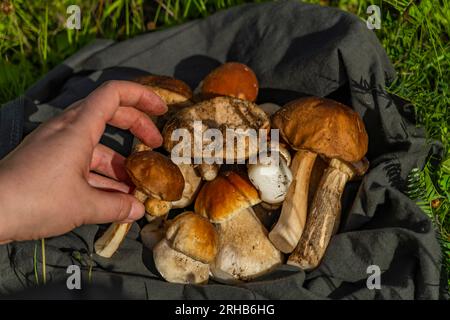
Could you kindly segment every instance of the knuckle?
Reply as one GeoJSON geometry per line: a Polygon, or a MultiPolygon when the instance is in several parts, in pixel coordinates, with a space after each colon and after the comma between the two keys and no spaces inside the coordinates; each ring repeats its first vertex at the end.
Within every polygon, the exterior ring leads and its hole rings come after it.
{"type": "Polygon", "coordinates": [[[129,200],[127,195],[118,193],[118,203],[116,209],[116,216],[118,221],[123,220],[127,218],[130,212],[131,208],[131,203],[129,200]]]}

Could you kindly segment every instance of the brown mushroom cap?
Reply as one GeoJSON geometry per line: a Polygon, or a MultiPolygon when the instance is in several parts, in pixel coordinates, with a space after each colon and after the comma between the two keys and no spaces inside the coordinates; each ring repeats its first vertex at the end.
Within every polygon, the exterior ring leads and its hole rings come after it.
{"type": "MultiPolygon", "coordinates": [[[[167,122],[162,132],[164,139],[164,148],[169,152],[180,143],[188,143],[187,148],[191,148],[191,154],[195,155],[195,144],[188,141],[175,141],[171,139],[173,131],[182,128],[186,128],[189,132],[191,136],[191,141],[194,141],[194,121],[202,121],[201,135],[208,129],[212,128],[220,130],[225,138],[227,129],[240,129],[245,132],[250,129],[254,129],[257,134],[259,129],[264,129],[268,130],[270,127],[270,120],[266,113],[255,104],[251,102],[239,99],[228,97],[216,97],[185,108],[181,110],[167,122]]],[[[251,149],[247,138],[243,147],[244,155],[245,160],[259,151],[255,148],[251,149]]],[[[223,158],[227,159],[226,146],[226,139],[224,138],[222,147],[223,153],[223,158]]],[[[233,159],[240,159],[237,147],[235,147],[233,159]]],[[[211,141],[204,141],[203,147],[207,147],[211,141]]]]}
{"type": "Polygon", "coordinates": [[[163,99],[166,104],[173,104],[183,102],[192,98],[192,91],[190,87],[184,82],[175,78],[167,76],[157,75],[148,75],[150,76],[145,76],[135,79],[135,82],[148,86],[159,96],[163,99]]]}
{"type": "Polygon", "coordinates": [[[218,238],[217,233],[213,225],[204,217],[192,212],[186,212],[179,215],[172,220],[166,234],[166,238],[171,244],[172,248],[196,260],[206,263],[211,263],[214,259],[217,253],[218,247],[218,238]]]}
{"type": "Polygon", "coordinates": [[[293,149],[306,149],[325,156],[329,158],[335,158],[349,162],[353,162],[358,161],[363,158],[367,151],[368,145],[368,136],[363,122],[358,114],[350,108],[336,101],[328,99],[315,97],[307,97],[292,101],[287,104],[272,116],[272,127],[280,129],[280,134],[284,140],[288,142],[293,149]]]}
{"type": "Polygon", "coordinates": [[[242,210],[253,206],[261,202],[258,192],[248,179],[233,171],[228,171],[219,174],[215,179],[204,184],[197,197],[195,204],[195,212],[209,218],[214,223],[221,223],[231,218],[242,210]]]}
{"type": "Polygon", "coordinates": [[[126,161],[126,169],[129,175],[136,187],[144,192],[148,195],[154,196],[160,200],[169,201],[174,201],[181,198],[184,186],[184,178],[179,168],[167,157],[155,151],[148,150],[131,154],[126,161]]]}
{"type": "Polygon", "coordinates": [[[206,97],[225,96],[229,96],[250,101],[255,101],[258,93],[258,81],[254,72],[249,67],[244,64],[233,62],[229,62],[220,66],[207,75],[203,82],[201,90],[202,95],[206,97]]]}

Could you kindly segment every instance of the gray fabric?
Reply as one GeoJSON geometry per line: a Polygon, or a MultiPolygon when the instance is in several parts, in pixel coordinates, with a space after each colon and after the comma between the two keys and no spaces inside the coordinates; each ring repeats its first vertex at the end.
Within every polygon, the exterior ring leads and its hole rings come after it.
{"type": "MultiPolygon", "coordinates": [[[[33,130],[39,123],[56,114],[76,100],[85,96],[103,82],[110,79],[130,79],[146,73],[172,75],[186,81],[194,88],[211,69],[225,61],[238,61],[248,64],[257,74],[261,88],[259,103],[268,101],[282,103],[303,95],[329,96],[352,106],[362,117],[368,130],[370,170],[361,182],[352,182],[347,185],[343,200],[343,216],[340,231],[332,240],[320,268],[308,273],[286,265],[256,281],[236,286],[230,286],[213,283],[204,286],[171,284],[162,281],[155,270],[150,252],[137,241],[139,226],[135,224],[117,254],[109,261],[92,254],[93,272],[92,284],[84,289],[104,286],[129,298],[172,299],[225,299],[229,298],[252,299],[438,299],[441,273],[440,250],[432,223],[404,193],[405,179],[412,168],[424,166],[427,156],[441,152],[438,144],[425,144],[424,131],[415,127],[412,106],[388,94],[383,88],[394,76],[394,70],[374,33],[357,17],[339,10],[294,2],[278,2],[259,5],[246,5],[220,12],[208,18],[165,30],[142,35],[123,42],[97,41],[53,70],[19,99],[2,108],[0,156],[4,155],[19,142],[18,138],[33,130]],[[374,264],[382,269],[381,290],[370,290],[366,287],[367,267],[374,264]],[[25,120],[20,124],[15,124],[18,119],[25,120]]],[[[98,226],[85,226],[66,235],[47,240],[47,271],[50,282],[66,281],[65,269],[70,264],[87,265],[98,226]]],[[[33,256],[37,241],[0,246],[0,293],[7,294],[15,293],[34,285],[33,256]]],[[[129,153],[132,139],[128,133],[109,127],[102,141],[125,155],[129,153]]],[[[87,266],[83,270],[83,279],[87,281],[87,266]]],[[[38,253],[38,273],[41,269],[41,259],[38,253]]]]}

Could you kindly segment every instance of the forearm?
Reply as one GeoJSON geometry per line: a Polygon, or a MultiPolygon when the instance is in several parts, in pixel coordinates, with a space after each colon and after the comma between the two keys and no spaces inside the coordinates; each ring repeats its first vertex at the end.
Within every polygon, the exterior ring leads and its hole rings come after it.
{"type": "Polygon", "coordinates": [[[13,183],[14,183],[8,175],[7,169],[2,161],[0,161],[0,232],[0,244],[11,242],[14,238],[14,234],[16,234],[18,227],[20,212],[18,212],[18,205],[24,201],[24,199],[19,199],[19,194],[15,193],[13,189],[13,183]]]}

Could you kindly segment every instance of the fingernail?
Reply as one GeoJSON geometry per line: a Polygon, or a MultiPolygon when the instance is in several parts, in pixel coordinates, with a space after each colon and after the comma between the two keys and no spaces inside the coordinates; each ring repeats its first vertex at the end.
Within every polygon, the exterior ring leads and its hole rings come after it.
{"type": "Polygon", "coordinates": [[[147,93],[147,97],[148,97],[150,101],[152,101],[155,106],[156,103],[156,105],[160,110],[161,113],[165,113],[168,111],[168,107],[164,100],[154,93],[153,94],[149,93],[147,93]],[[157,101],[159,102],[155,103],[155,99],[159,100],[157,101]]]}
{"type": "Polygon", "coordinates": [[[134,221],[139,219],[144,215],[145,209],[143,204],[137,201],[133,201],[132,204],[132,206],[129,214],[126,220],[134,221]]]}

